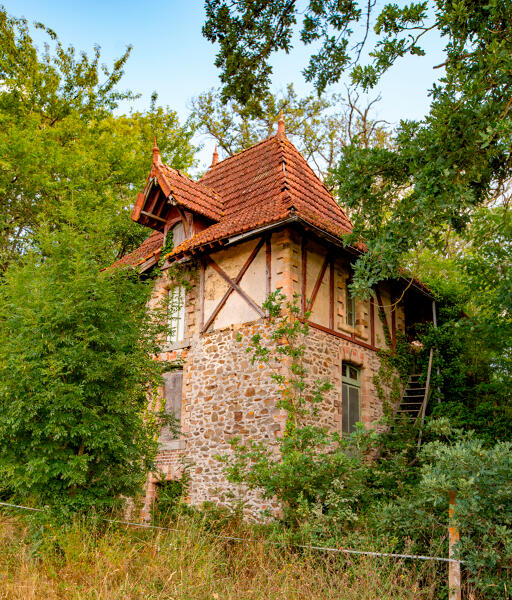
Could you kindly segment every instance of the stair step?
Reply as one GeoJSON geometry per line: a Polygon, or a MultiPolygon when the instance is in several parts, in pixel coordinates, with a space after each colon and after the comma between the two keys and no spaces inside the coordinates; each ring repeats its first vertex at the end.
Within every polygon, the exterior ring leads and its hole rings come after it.
{"type": "Polygon", "coordinates": [[[423,403],[421,402],[401,402],[399,406],[403,407],[405,406],[409,406],[414,407],[412,406],[418,407],[422,406],[423,403]]]}

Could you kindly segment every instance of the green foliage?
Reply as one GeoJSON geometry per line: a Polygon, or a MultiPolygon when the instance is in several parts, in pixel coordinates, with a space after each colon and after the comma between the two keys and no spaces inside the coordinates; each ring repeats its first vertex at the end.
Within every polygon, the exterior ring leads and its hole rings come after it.
{"type": "Polygon", "coordinates": [[[383,505],[373,515],[374,525],[380,527],[383,532],[393,532],[398,538],[415,540],[414,551],[424,551],[430,547],[434,538],[443,541],[443,552],[447,552],[446,532],[449,524],[447,506],[450,491],[456,492],[456,501],[453,520],[449,523],[459,529],[460,539],[456,546],[457,555],[465,561],[464,569],[473,585],[486,598],[508,598],[511,591],[507,588],[510,578],[510,565],[512,557],[512,490],[510,484],[512,473],[512,447],[510,442],[500,442],[490,447],[473,435],[454,429],[445,418],[430,423],[430,435],[435,434],[438,439],[425,445],[420,454],[420,470],[418,482],[408,492],[395,501],[383,505]]]}
{"type": "Polygon", "coordinates": [[[271,72],[270,59],[275,51],[289,51],[299,15],[302,19],[301,42],[317,46],[304,75],[321,92],[349,69],[353,83],[367,90],[378,83],[382,74],[404,55],[422,55],[421,38],[432,31],[443,39],[445,58],[439,81],[432,86],[430,111],[422,121],[401,121],[389,147],[363,147],[354,143],[343,148],[340,164],[333,171],[332,180],[355,225],[348,244],[364,239],[368,249],[356,262],[352,291],[363,298],[378,281],[399,275],[401,267],[417,252],[445,255],[449,237],[459,238],[458,263],[474,312],[479,318],[475,324],[486,346],[494,345],[493,364],[502,365],[510,372],[510,325],[511,305],[509,183],[512,173],[511,149],[512,131],[510,91],[512,80],[512,4],[507,0],[484,2],[429,0],[377,6],[372,2],[314,0],[300,7],[298,2],[271,2],[207,0],[207,19],[202,33],[220,46],[215,64],[220,68],[224,100],[234,99],[244,106],[258,105],[268,92],[271,72]],[[359,62],[374,18],[376,41],[365,66],[359,62]]]}
{"type": "Polygon", "coordinates": [[[363,108],[358,105],[360,99],[348,93],[348,97],[345,101],[341,95],[323,96],[309,95],[300,99],[291,84],[284,91],[276,95],[268,93],[262,98],[260,110],[254,111],[252,105],[244,106],[233,100],[224,105],[217,90],[210,90],[192,100],[192,119],[196,128],[216,140],[221,150],[229,156],[248,148],[275,133],[278,116],[281,109],[284,114],[287,135],[293,142],[302,154],[315,168],[322,179],[326,180],[329,170],[338,163],[343,147],[353,142],[363,146],[387,145],[389,135],[382,122],[371,117],[371,110],[375,100],[363,108]]]}
{"type": "Polygon", "coordinates": [[[151,507],[151,514],[153,523],[160,525],[167,523],[176,517],[192,510],[185,502],[190,482],[190,475],[188,469],[185,467],[179,479],[175,479],[171,480],[163,479],[158,483],[156,498],[151,507]]]}
{"type": "Polygon", "coordinates": [[[251,336],[246,350],[251,356],[252,363],[262,363],[272,369],[271,377],[280,388],[276,407],[286,411],[286,424],[283,436],[276,439],[276,446],[250,440],[243,442],[237,437],[231,441],[232,453],[218,458],[225,464],[225,473],[229,481],[246,484],[251,489],[259,489],[267,500],[275,499],[283,506],[283,521],[302,534],[331,530],[333,526],[357,520],[355,509],[364,488],[362,484],[367,474],[364,456],[374,437],[360,428],[351,437],[342,440],[339,434],[314,424],[318,406],[333,385],[325,380],[315,380],[311,386],[307,385],[307,369],[304,362],[308,325],[300,317],[301,312],[297,296],[289,302],[279,290],[270,294],[263,306],[269,316],[268,334],[257,333],[251,336]]]}
{"type": "Polygon", "coordinates": [[[147,409],[147,390],[158,383],[164,366],[151,358],[158,350],[155,340],[163,330],[157,315],[148,314],[145,307],[151,291],[151,282],[141,283],[133,270],[101,270],[103,238],[85,237],[71,220],[57,231],[41,230],[37,240],[39,250],[25,256],[22,264],[8,268],[0,290],[0,470],[2,483],[19,498],[32,499],[36,504],[84,510],[101,509],[121,503],[120,495],[129,496],[139,491],[148,470],[152,468],[159,422],[158,415],[149,415],[147,409]]]}
{"type": "Polygon", "coordinates": [[[489,598],[503,598],[507,595],[512,561],[512,488],[510,484],[512,477],[512,443],[500,442],[490,448],[485,448],[483,442],[469,434],[462,436],[450,444],[438,441],[427,444],[422,451],[422,477],[419,488],[422,497],[432,502],[434,506],[445,506],[447,494],[452,490],[456,492],[456,500],[453,523],[458,529],[461,537],[456,551],[466,562],[465,568],[469,571],[472,582],[489,598]]]}
{"type": "Polygon", "coordinates": [[[41,25],[48,35],[49,41],[43,52],[37,52],[26,21],[10,17],[2,6],[0,10],[0,126],[0,193],[4,199],[0,212],[0,271],[33,245],[41,222],[56,223],[62,203],[75,203],[83,213],[84,225],[95,210],[103,210],[109,222],[105,262],[112,261],[139,244],[145,233],[129,219],[129,208],[151,165],[151,146],[156,135],[164,159],[175,167],[185,169],[192,164],[194,148],[190,141],[193,132],[189,125],[180,125],[176,113],[168,108],[158,107],[155,94],[148,111],[117,115],[113,111],[134,98],[132,93],[119,91],[118,87],[130,52],[130,47],[110,68],[100,63],[100,49],[96,47],[91,58],[84,51],[79,55],[72,46],[64,48],[55,33],[41,25]]]}
{"type": "Polygon", "coordinates": [[[338,433],[330,433],[320,427],[312,425],[304,425],[294,429],[292,433],[277,439],[278,454],[267,444],[249,441],[245,443],[236,438],[231,443],[233,454],[220,457],[225,466],[225,473],[229,480],[235,483],[243,483],[250,489],[260,490],[266,500],[275,500],[283,506],[283,522],[305,535],[308,530],[326,534],[333,528],[357,520],[356,507],[364,490],[364,481],[366,473],[363,457],[367,442],[364,432],[359,429],[357,438],[353,435],[350,443],[341,439],[338,433]]]}

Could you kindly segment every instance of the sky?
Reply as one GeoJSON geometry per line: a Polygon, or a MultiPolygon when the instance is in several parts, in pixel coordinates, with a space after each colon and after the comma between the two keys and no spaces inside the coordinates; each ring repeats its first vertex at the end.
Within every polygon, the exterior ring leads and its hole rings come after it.
{"type": "MultiPolygon", "coordinates": [[[[90,51],[96,43],[101,47],[103,60],[107,65],[122,54],[128,44],[134,45],[132,54],[127,64],[121,86],[142,94],[135,107],[142,110],[149,106],[152,91],[158,92],[159,103],[177,111],[183,121],[190,113],[190,99],[211,88],[219,86],[218,72],[214,64],[216,47],[202,37],[201,30],[205,17],[203,0],[154,0],[147,2],[136,0],[4,0],[4,5],[10,14],[17,17],[23,16],[30,22],[39,21],[56,31],[63,43],[74,45],[77,50],[90,51]]],[[[428,91],[441,70],[434,71],[432,67],[443,62],[442,42],[434,37],[426,40],[427,56],[407,58],[385,75],[370,97],[381,96],[381,101],[376,105],[375,116],[393,125],[404,119],[421,119],[428,110],[429,102],[428,91]]],[[[297,44],[291,53],[277,56],[274,62],[273,90],[285,89],[286,84],[293,82],[296,90],[303,95],[313,90],[304,81],[300,71],[306,66],[309,50],[297,44]]],[[[199,157],[204,165],[209,162],[214,142],[200,137],[204,148],[199,157]]],[[[343,92],[345,88],[343,81],[327,90],[331,92],[343,92]]],[[[34,37],[41,48],[45,38],[36,32],[34,37]]]]}

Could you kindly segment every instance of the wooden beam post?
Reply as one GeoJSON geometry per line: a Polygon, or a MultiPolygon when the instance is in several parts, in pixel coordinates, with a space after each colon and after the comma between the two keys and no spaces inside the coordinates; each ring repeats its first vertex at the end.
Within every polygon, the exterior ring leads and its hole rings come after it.
{"type": "Polygon", "coordinates": [[[301,267],[302,271],[301,292],[301,310],[303,318],[306,312],[306,308],[307,278],[307,257],[306,240],[303,236],[301,247],[301,267]]]}
{"type": "Polygon", "coordinates": [[[266,265],[266,298],[267,300],[271,292],[271,269],[272,265],[271,246],[271,237],[272,236],[268,235],[265,240],[266,265]]]}
{"type": "MultiPolygon", "coordinates": [[[[454,560],[449,562],[449,600],[461,600],[461,566],[459,560],[454,560]]],[[[456,499],[456,491],[449,491],[449,558],[454,559],[454,547],[460,538],[458,529],[452,524],[456,499]]]]}
{"type": "Polygon", "coordinates": [[[371,346],[375,346],[375,303],[374,298],[372,295],[369,302],[370,304],[370,342],[371,346]]]}
{"type": "Polygon", "coordinates": [[[200,267],[199,290],[199,332],[202,333],[204,325],[204,302],[205,280],[205,270],[204,261],[202,257],[200,259],[200,267]]]}
{"type": "Polygon", "coordinates": [[[392,349],[395,350],[396,348],[396,309],[397,307],[394,301],[394,296],[390,294],[391,305],[391,335],[392,349]]]}
{"type": "Polygon", "coordinates": [[[335,309],[335,281],[334,260],[331,258],[329,262],[329,327],[332,331],[334,329],[335,309]]]}

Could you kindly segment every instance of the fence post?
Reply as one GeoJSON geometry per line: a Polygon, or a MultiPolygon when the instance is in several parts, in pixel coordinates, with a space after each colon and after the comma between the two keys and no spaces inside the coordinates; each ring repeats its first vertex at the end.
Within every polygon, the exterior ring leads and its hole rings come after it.
{"type": "MultiPolygon", "coordinates": [[[[461,566],[459,560],[449,562],[449,575],[448,579],[449,587],[449,600],[461,600],[461,566]]],[[[452,523],[454,512],[456,495],[455,491],[449,491],[449,558],[453,559],[455,554],[454,547],[460,536],[457,528],[452,523]]]]}

